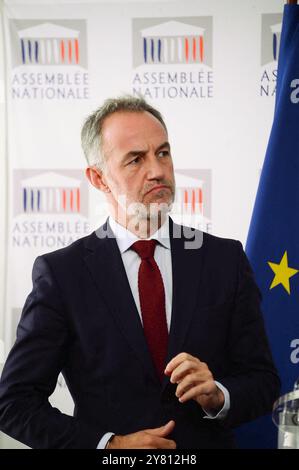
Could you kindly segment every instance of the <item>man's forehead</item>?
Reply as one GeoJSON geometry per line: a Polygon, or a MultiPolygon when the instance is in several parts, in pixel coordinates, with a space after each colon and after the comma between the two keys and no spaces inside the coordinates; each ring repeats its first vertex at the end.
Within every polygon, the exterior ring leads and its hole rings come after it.
{"type": "Polygon", "coordinates": [[[153,144],[161,145],[165,141],[167,141],[167,134],[165,129],[161,123],[154,116],[147,112],[116,112],[106,118],[104,122],[102,131],[103,143],[105,147],[125,146],[126,147],[140,143],[140,145],[150,139],[153,144]]]}

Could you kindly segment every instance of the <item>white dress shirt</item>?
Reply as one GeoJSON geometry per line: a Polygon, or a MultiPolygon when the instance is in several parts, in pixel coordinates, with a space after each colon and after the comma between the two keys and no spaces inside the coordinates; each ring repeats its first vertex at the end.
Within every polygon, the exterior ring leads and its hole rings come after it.
{"type": "MultiPolygon", "coordinates": [[[[134,299],[141,321],[142,322],[138,285],[138,273],[141,261],[140,257],[134,250],[130,248],[135,242],[141,240],[137,236],[119,224],[110,216],[109,223],[111,228],[116,238],[129,283],[134,299]]],[[[164,286],[165,294],[165,306],[168,331],[170,330],[171,311],[172,303],[172,268],[171,251],[169,233],[169,218],[151,237],[145,240],[155,239],[159,242],[156,246],[154,253],[154,258],[160,270],[164,286]]]]}
{"type": "MultiPolygon", "coordinates": [[[[109,224],[115,236],[117,244],[121,254],[122,259],[132,293],[142,323],[142,317],[140,305],[138,286],[138,273],[141,260],[139,256],[131,247],[133,243],[140,240],[136,235],[118,223],[111,217],[109,217],[109,224]]],[[[172,266],[171,249],[169,233],[169,219],[168,216],[165,222],[148,240],[154,239],[159,242],[156,246],[154,254],[154,258],[160,270],[163,281],[165,293],[165,306],[168,331],[170,330],[172,303],[172,266]]],[[[223,408],[216,415],[212,415],[206,412],[205,418],[210,419],[223,419],[226,415],[230,407],[230,399],[228,390],[216,381],[217,386],[221,389],[224,394],[225,400],[223,408]]],[[[109,432],[104,435],[97,446],[98,449],[104,449],[109,439],[115,433],[109,432]]]]}

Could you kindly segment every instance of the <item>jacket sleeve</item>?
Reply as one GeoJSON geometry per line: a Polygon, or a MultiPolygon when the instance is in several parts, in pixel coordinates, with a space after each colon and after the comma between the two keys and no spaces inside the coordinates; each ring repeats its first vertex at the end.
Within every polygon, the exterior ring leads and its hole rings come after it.
{"type": "Polygon", "coordinates": [[[230,373],[228,377],[219,378],[220,383],[226,387],[230,395],[230,409],[224,422],[230,427],[234,427],[263,415],[271,412],[273,404],[279,395],[280,387],[280,381],[272,357],[265,330],[260,306],[261,302],[261,295],[254,279],[252,269],[240,243],[237,243],[238,259],[237,284],[234,306],[231,322],[229,340],[230,373]]]}
{"type": "Polygon", "coordinates": [[[48,399],[55,389],[58,375],[64,366],[64,362],[67,356],[67,348],[70,332],[66,317],[66,310],[63,304],[61,293],[45,257],[38,257],[35,262],[33,268],[33,288],[25,303],[17,331],[17,339],[7,359],[2,375],[0,385],[0,429],[12,437],[33,448],[96,448],[101,436],[107,431],[98,429],[92,429],[87,423],[62,413],[57,409],[51,406],[48,399]]]}

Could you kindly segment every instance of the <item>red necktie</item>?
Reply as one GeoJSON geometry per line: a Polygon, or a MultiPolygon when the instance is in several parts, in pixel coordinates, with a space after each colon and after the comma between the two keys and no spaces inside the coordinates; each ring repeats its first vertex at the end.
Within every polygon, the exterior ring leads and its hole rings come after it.
{"type": "Polygon", "coordinates": [[[138,274],[138,284],[140,303],[143,322],[144,332],[152,358],[160,379],[162,381],[164,373],[167,350],[168,334],[165,306],[165,295],[163,282],[161,274],[157,264],[154,258],[154,253],[157,240],[146,240],[136,242],[130,247],[141,257],[141,261],[138,274]]]}

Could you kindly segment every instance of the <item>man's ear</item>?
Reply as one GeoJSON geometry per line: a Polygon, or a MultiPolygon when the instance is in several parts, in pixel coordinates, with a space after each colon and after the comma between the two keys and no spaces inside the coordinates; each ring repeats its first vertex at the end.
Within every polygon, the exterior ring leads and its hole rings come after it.
{"type": "Polygon", "coordinates": [[[105,178],[102,171],[96,167],[92,166],[87,168],[85,173],[87,178],[94,187],[106,193],[110,192],[110,190],[106,183],[105,178]]]}

